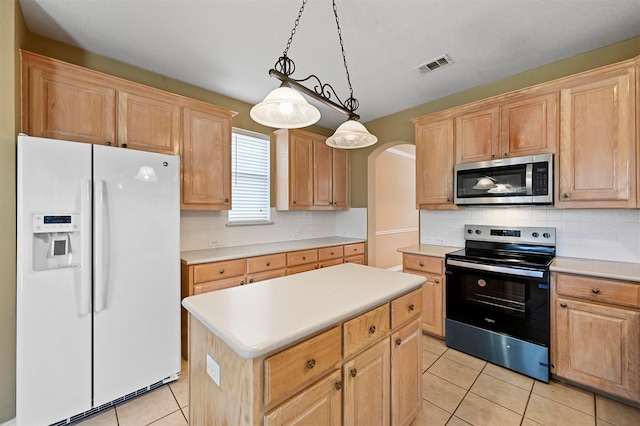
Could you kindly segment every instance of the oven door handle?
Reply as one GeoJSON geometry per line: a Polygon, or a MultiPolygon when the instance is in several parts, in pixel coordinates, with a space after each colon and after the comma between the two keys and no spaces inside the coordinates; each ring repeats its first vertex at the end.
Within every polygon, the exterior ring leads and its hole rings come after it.
{"type": "Polygon", "coordinates": [[[521,269],[490,265],[462,261],[451,259],[447,259],[447,265],[456,266],[471,269],[499,273],[503,273],[513,275],[529,277],[542,278],[544,277],[544,272],[542,271],[521,269]]]}

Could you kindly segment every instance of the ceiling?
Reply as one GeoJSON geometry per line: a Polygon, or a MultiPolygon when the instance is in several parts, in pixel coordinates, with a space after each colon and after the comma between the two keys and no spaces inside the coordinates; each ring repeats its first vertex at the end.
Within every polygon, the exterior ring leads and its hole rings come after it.
{"type": "MultiPolygon", "coordinates": [[[[337,0],[337,8],[352,87],[360,105],[357,111],[362,123],[470,88],[495,81],[521,72],[640,35],[640,0],[337,0]],[[451,56],[453,65],[422,74],[414,68],[444,54],[451,56]]],[[[267,74],[284,50],[303,0],[19,0],[29,29],[34,33],[253,104],[260,101],[280,83],[267,74]]],[[[349,92],[330,0],[308,0],[288,54],[297,66],[293,78],[302,79],[314,73],[324,83],[330,83],[344,102],[349,92]]],[[[345,118],[344,114],[316,103],[323,115],[319,125],[335,129],[345,118]]]]}

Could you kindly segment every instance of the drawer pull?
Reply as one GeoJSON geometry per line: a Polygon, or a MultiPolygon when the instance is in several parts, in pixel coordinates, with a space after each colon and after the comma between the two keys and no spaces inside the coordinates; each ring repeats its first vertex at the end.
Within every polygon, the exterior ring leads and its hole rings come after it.
{"type": "Polygon", "coordinates": [[[357,369],[355,368],[351,370],[350,369],[350,373],[351,377],[356,377],[357,373],[357,369]]]}
{"type": "Polygon", "coordinates": [[[424,266],[424,262],[422,261],[420,261],[419,264],[420,267],[423,267],[424,266]]]}
{"type": "Polygon", "coordinates": [[[224,272],[224,269],[220,269],[219,272],[221,274],[225,273],[224,272]]]}
{"type": "Polygon", "coordinates": [[[567,306],[567,304],[563,302],[561,304],[560,302],[560,306],[563,308],[566,308],[567,306]]]}
{"type": "Polygon", "coordinates": [[[254,281],[254,279],[253,278],[249,278],[248,281],[249,283],[253,283],[254,281]]]}
{"type": "Polygon", "coordinates": [[[302,260],[306,260],[306,257],[304,256],[303,255],[302,260]]]}
{"type": "Polygon", "coordinates": [[[334,254],[333,250],[330,254],[333,255],[334,255],[334,254]]]}
{"type": "Polygon", "coordinates": [[[314,368],[316,364],[316,363],[315,359],[311,359],[307,361],[307,367],[310,369],[314,368]]]}
{"type": "Polygon", "coordinates": [[[397,338],[395,341],[396,345],[399,346],[400,346],[402,342],[400,338],[397,338]]]}
{"type": "Polygon", "coordinates": [[[415,307],[415,306],[414,304],[410,304],[409,307],[409,311],[414,311],[415,307]]]}
{"type": "Polygon", "coordinates": [[[242,279],[239,284],[240,285],[244,285],[245,283],[244,279],[243,281],[242,279]]]}
{"type": "Polygon", "coordinates": [[[593,288],[592,291],[594,294],[597,294],[601,291],[597,288],[593,288]]]}
{"type": "Polygon", "coordinates": [[[269,262],[267,262],[266,265],[268,267],[272,264],[269,262]]]}
{"type": "Polygon", "coordinates": [[[369,333],[374,334],[376,330],[376,327],[375,326],[371,326],[369,329],[369,333]]]}
{"type": "Polygon", "coordinates": [[[343,382],[341,381],[339,381],[335,383],[335,389],[337,390],[341,390],[343,386],[343,382]]]}
{"type": "Polygon", "coordinates": [[[437,278],[433,281],[437,284],[441,283],[440,282],[440,279],[437,278]]]}

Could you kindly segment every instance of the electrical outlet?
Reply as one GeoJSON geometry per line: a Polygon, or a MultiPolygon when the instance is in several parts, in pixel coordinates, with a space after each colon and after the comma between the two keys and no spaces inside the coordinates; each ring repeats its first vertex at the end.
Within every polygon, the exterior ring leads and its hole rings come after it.
{"type": "Polygon", "coordinates": [[[425,236],[424,243],[429,244],[433,243],[434,242],[434,238],[430,236],[427,236],[426,238],[425,236]]]}
{"type": "Polygon", "coordinates": [[[349,236],[349,232],[346,232],[346,231],[341,234],[344,236],[349,236]]]}
{"type": "Polygon", "coordinates": [[[219,246],[219,241],[214,239],[210,239],[212,240],[209,240],[209,247],[215,247],[219,246]]]}
{"type": "Polygon", "coordinates": [[[294,239],[298,239],[300,237],[299,234],[300,233],[295,232],[293,233],[292,234],[292,238],[294,239]]]}
{"type": "Polygon", "coordinates": [[[445,243],[445,239],[442,237],[436,237],[435,240],[436,243],[439,244],[443,244],[445,243]]]}
{"type": "Polygon", "coordinates": [[[221,370],[220,365],[210,356],[212,355],[207,354],[206,363],[206,372],[216,384],[220,387],[221,377],[221,370]]]}

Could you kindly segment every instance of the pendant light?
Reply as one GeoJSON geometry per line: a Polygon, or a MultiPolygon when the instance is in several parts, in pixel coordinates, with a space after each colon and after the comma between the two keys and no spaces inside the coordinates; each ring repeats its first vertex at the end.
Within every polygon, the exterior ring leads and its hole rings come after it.
{"type": "Polygon", "coordinates": [[[359,105],[357,99],[353,97],[353,91],[350,79],[337,11],[335,0],[332,0],[333,8],[350,95],[343,103],[330,84],[322,83],[318,77],[313,74],[303,79],[290,78],[295,70],[295,63],[287,55],[295,33],[304,10],[307,0],[303,0],[285,49],[273,68],[269,71],[269,75],[276,78],[282,82],[281,86],[268,94],[263,101],[253,107],[250,112],[251,118],[260,124],[271,127],[280,128],[299,128],[308,126],[317,122],[320,118],[320,112],[305,100],[302,93],[335,109],[347,115],[349,119],[337,128],[335,133],[326,140],[329,146],[345,149],[350,149],[368,146],[377,143],[377,137],[369,133],[365,127],[357,121],[360,117],[355,111],[359,105]],[[303,85],[308,79],[313,81],[313,91],[303,85]]]}

